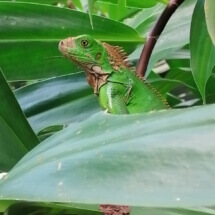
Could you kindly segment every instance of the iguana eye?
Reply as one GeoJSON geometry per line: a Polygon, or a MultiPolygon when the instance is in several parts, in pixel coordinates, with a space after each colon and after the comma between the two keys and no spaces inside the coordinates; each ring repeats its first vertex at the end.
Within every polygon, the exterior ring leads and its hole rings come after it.
{"type": "Polygon", "coordinates": [[[87,47],[88,45],[88,40],[81,40],[81,43],[82,47],[87,47]]]}

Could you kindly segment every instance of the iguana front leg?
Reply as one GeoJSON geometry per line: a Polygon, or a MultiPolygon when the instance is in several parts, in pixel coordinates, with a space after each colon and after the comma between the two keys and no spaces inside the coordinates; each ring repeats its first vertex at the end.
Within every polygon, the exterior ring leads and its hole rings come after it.
{"type": "Polygon", "coordinates": [[[129,85],[125,88],[127,88],[127,91],[125,95],[125,99],[124,100],[126,105],[129,103],[132,98],[131,95],[132,87],[133,83],[131,79],[129,79],[129,85]]]}
{"type": "Polygon", "coordinates": [[[107,82],[107,84],[106,84],[100,88],[99,97],[99,101],[102,108],[107,110],[108,113],[115,114],[127,114],[129,113],[125,103],[125,97],[127,89],[124,85],[117,83],[107,82]]]}

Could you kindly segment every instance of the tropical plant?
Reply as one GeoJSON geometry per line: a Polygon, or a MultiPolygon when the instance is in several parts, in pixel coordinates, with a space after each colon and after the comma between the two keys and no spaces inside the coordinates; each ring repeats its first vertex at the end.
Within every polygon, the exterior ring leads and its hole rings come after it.
{"type": "Polygon", "coordinates": [[[101,111],[93,92],[86,82],[85,73],[66,59],[59,57],[58,44],[61,39],[82,34],[89,34],[102,41],[121,46],[127,51],[130,59],[136,66],[148,34],[168,2],[167,0],[101,0],[93,1],[75,0],[71,1],[59,0],[30,0],[4,1],[0,0],[0,89],[0,171],[2,175],[0,182],[0,215],[59,214],[103,214],[99,209],[100,204],[130,205],[132,215],[153,214],[215,214],[214,206],[215,148],[214,140],[215,136],[215,25],[215,0],[186,0],[177,10],[171,18],[157,42],[150,59],[145,77],[147,81],[160,91],[166,98],[171,106],[171,110],[131,115],[111,115],[101,111]]]}

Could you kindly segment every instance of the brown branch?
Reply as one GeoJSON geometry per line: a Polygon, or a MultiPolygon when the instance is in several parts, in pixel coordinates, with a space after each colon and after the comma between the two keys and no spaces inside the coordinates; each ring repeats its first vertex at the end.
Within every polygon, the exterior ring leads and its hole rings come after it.
{"type": "Polygon", "coordinates": [[[137,67],[137,73],[140,77],[144,77],[147,70],[148,65],[152,52],[157,41],[162,32],[168,21],[172,15],[176,10],[185,0],[170,0],[169,4],[167,6],[159,18],[155,25],[151,31],[148,36],[145,44],[140,57],[137,67]]]}

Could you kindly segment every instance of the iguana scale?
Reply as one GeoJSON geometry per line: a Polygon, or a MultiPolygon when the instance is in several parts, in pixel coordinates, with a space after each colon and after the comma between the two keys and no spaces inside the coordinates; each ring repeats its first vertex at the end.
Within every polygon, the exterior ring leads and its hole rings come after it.
{"type": "Polygon", "coordinates": [[[93,87],[94,93],[98,96],[100,105],[104,109],[113,114],[125,114],[146,112],[164,109],[169,107],[165,99],[161,96],[159,92],[141,80],[132,70],[127,60],[126,54],[120,47],[101,42],[88,35],[81,35],[76,37],[70,37],[60,41],[59,46],[60,52],[67,58],[71,60],[85,71],[88,83],[93,87]]]}

